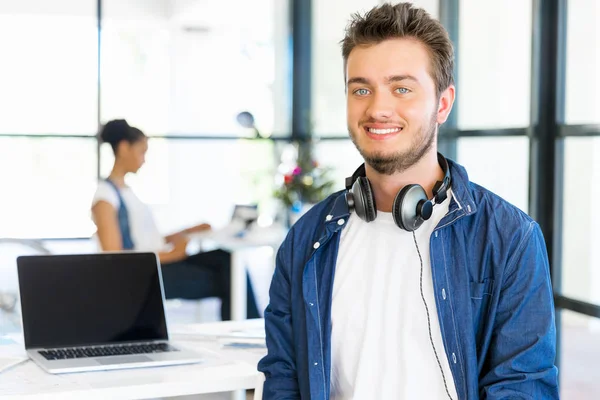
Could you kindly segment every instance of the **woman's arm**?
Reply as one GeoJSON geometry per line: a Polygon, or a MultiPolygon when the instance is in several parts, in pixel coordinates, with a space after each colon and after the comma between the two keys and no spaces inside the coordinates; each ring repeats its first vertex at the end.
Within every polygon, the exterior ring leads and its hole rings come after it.
{"type": "MultiPolygon", "coordinates": [[[[92,208],[92,212],[97,229],[97,233],[102,251],[120,251],[123,249],[122,244],[122,238],[118,221],[117,211],[111,204],[106,201],[98,201],[92,208]]],[[[158,255],[161,264],[166,264],[176,262],[185,259],[187,256],[186,252],[187,240],[180,239],[171,241],[173,248],[167,252],[159,252],[158,255]]]]}
{"type": "Polygon", "coordinates": [[[168,243],[175,243],[176,241],[181,240],[186,236],[191,234],[209,230],[211,229],[211,225],[204,223],[188,228],[165,237],[165,241],[168,243]]]}
{"type": "Polygon", "coordinates": [[[101,248],[104,251],[118,251],[122,250],[122,237],[119,226],[117,212],[115,208],[108,202],[103,200],[97,202],[92,208],[92,212],[97,229],[97,233],[101,248]]]}
{"type": "Polygon", "coordinates": [[[176,262],[185,259],[187,256],[186,250],[188,242],[187,238],[183,238],[169,242],[173,245],[171,250],[167,252],[159,252],[158,254],[161,264],[167,264],[176,262]]]}

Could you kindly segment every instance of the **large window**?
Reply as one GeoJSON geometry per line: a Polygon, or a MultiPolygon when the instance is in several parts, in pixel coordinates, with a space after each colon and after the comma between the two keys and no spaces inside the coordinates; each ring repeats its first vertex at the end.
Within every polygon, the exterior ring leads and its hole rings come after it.
{"type": "Polygon", "coordinates": [[[91,199],[95,189],[97,161],[96,156],[96,143],[94,139],[14,137],[0,137],[0,173],[3,190],[0,199],[0,237],[45,238],[78,237],[90,236],[93,232],[90,214],[91,199]]]}
{"type": "Polygon", "coordinates": [[[528,194],[529,182],[528,178],[529,160],[529,140],[526,136],[506,137],[482,137],[463,137],[458,139],[457,150],[457,158],[466,169],[470,180],[487,188],[518,207],[524,211],[528,211],[528,194]],[[507,154],[510,154],[511,162],[506,162],[507,154]]]}
{"type": "Polygon", "coordinates": [[[458,119],[455,134],[458,161],[467,166],[472,178],[531,214],[542,228],[546,239],[557,307],[557,327],[559,331],[559,365],[562,396],[566,398],[593,398],[600,388],[593,364],[600,323],[600,274],[597,270],[600,260],[597,244],[600,240],[600,215],[596,210],[595,201],[600,195],[595,183],[600,177],[600,140],[600,82],[595,73],[599,66],[600,31],[596,22],[600,17],[600,6],[596,0],[483,2],[472,0],[450,0],[450,9],[459,13],[458,36],[458,119]]]}
{"type": "Polygon", "coordinates": [[[325,140],[316,143],[315,152],[315,158],[322,166],[331,168],[332,172],[331,176],[335,185],[332,190],[341,190],[345,188],[345,178],[352,175],[355,170],[364,162],[358,151],[350,140],[325,140]]]}
{"type": "Polygon", "coordinates": [[[600,250],[597,244],[600,243],[600,211],[597,206],[597,200],[600,196],[600,190],[596,184],[600,179],[600,137],[592,138],[566,138],[565,153],[564,187],[563,192],[564,199],[562,212],[563,216],[562,270],[562,294],[571,298],[596,304],[600,304],[600,250]]]}
{"type": "Polygon", "coordinates": [[[565,125],[561,126],[562,133],[567,136],[559,141],[562,145],[564,162],[557,165],[561,179],[562,187],[558,187],[562,202],[558,221],[562,236],[560,266],[561,271],[557,274],[562,277],[559,288],[559,303],[577,307],[577,311],[585,311],[589,314],[600,317],[600,255],[597,244],[600,240],[600,214],[597,209],[596,202],[600,195],[596,183],[600,177],[600,84],[600,80],[595,72],[600,66],[600,29],[597,22],[600,17],[600,4],[593,0],[572,0],[567,3],[566,35],[565,39],[566,43],[564,114],[565,125]]]}
{"type": "Polygon", "coordinates": [[[510,0],[496,1],[460,0],[459,5],[458,72],[458,126],[462,129],[477,129],[525,127],[529,125],[530,115],[532,0],[510,0]]]}
{"type": "Polygon", "coordinates": [[[228,1],[126,0],[62,0],[56,1],[25,0],[0,4],[0,52],[4,55],[0,76],[0,106],[3,111],[0,120],[0,145],[1,183],[12,195],[0,198],[0,237],[33,238],[90,238],[95,229],[90,217],[90,206],[98,177],[104,178],[109,174],[114,158],[108,145],[99,146],[96,137],[99,125],[116,118],[124,118],[151,137],[147,162],[138,175],[128,177],[129,184],[153,209],[159,226],[165,233],[203,220],[217,226],[228,223],[234,203],[257,203],[267,212],[271,212],[276,154],[273,141],[240,139],[254,137],[255,130],[242,127],[235,118],[242,111],[252,112],[257,130],[265,137],[289,136],[290,108],[289,99],[289,9],[287,0],[228,1]]]}
{"type": "Polygon", "coordinates": [[[565,119],[568,124],[600,124],[600,78],[598,74],[600,67],[600,26],[598,22],[600,18],[600,3],[596,0],[568,0],[567,22],[566,93],[566,106],[565,119]]]}
{"type": "MultiPolygon", "coordinates": [[[[149,204],[156,218],[159,229],[163,232],[168,233],[187,227],[191,224],[207,222],[217,227],[225,225],[229,222],[235,204],[258,204],[265,213],[273,213],[272,195],[274,182],[274,158],[275,152],[273,142],[249,140],[174,140],[154,138],[150,140],[146,163],[136,176],[129,176],[128,183],[145,203],[149,204]]],[[[103,176],[108,175],[113,158],[110,146],[103,144],[102,153],[103,176]]]]}
{"type": "Polygon", "coordinates": [[[134,124],[145,129],[152,134],[169,135],[242,135],[246,133],[236,120],[236,114],[249,110],[255,117],[258,129],[267,136],[274,132],[274,110],[276,87],[276,58],[275,23],[279,10],[273,0],[223,2],[214,0],[204,1],[154,3],[146,4],[140,1],[125,8],[121,0],[104,0],[105,14],[102,35],[102,121],[125,116],[134,124]]]}
{"type": "Polygon", "coordinates": [[[2,116],[0,120],[0,133],[23,134],[66,134],[93,135],[97,128],[97,37],[95,0],[64,0],[49,2],[38,0],[18,0],[0,2],[0,53],[2,57],[0,77],[0,106],[2,116]]]}

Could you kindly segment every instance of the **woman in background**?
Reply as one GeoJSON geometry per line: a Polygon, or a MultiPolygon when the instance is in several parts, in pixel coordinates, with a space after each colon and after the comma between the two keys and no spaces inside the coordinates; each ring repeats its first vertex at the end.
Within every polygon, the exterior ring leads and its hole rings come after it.
{"type": "MultiPolygon", "coordinates": [[[[222,301],[221,310],[221,320],[230,320],[231,297],[230,286],[231,275],[230,268],[230,254],[222,250],[203,252],[190,256],[186,254],[189,234],[209,230],[209,224],[200,224],[168,236],[163,237],[158,230],[149,207],[141,201],[125,183],[125,176],[129,173],[136,173],[144,163],[148,145],[148,139],[142,131],[129,125],[125,120],[114,120],[107,123],[100,132],[101,141],[111,144],[115,157],[115,162],[108,178],[99,182],[92,204],[92,215],[97,228],[97,235],[103,251],[131,250],[157,252],[160,261],[165,294],[165,298],[198,299],[218,296],[222,301]]],[[[259,316],[251,284],[248,277],[247,318],[258,318],[259,316]]]]}

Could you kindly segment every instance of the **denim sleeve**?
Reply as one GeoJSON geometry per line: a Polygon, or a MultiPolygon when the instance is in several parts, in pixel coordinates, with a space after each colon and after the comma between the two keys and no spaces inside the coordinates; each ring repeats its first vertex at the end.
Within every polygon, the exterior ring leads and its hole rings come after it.
{"type": "Polygon", "coordinates": [[[258,363],[258,370],[264,373],[265,377],[263,392],[263,400],[276,399],[301,399],[297,377],[291,315],[291,294],[290,265],[284,256],[287,252],[288,240],[286,240],[280,248],[277,255],[276,266],[269,291],[270,297],[270,303],[267,307],[264,314],[268,354],[258,363]]]}
{"type": "Polygon", "coordinates": [[[488,373],[480,379],[480,398],[489,400],[504,399],[559,399],[557,371],[555,366],[556,346],[556,332],[552,289],[550,280],[548,257],[543,236],[539,227],[535,222],[531,222],[525,229],[523,237],[514,254],[510,256],[503,282],[495,318],[491,346],[486,360],[488,373]]]}

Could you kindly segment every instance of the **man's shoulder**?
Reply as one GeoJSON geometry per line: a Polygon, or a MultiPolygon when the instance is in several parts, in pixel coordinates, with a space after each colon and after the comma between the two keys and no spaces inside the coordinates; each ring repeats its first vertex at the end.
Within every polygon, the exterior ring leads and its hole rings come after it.
{"type": "Polygon", "coordinates": [[[470,180],[466,168],[452,160],[448,160],[452,174],[452,190],[459,207],[466,208],[466,213],[474,217],[467,219],[475,223],[488,225],[488,222],[499,222],[512,229],[524,228],[528,229],[536,222],[524,211],[492,191],[470,180]]]}
{"type": "Polygon", "coordinates": [[[469,182],[469,189],[478,212],[481,221],[488,221],[492,219],[502,225],[504,233],[517,230],[529,230],[535,222],[526,212],[494,192],[474,182],[469,182]]]}

